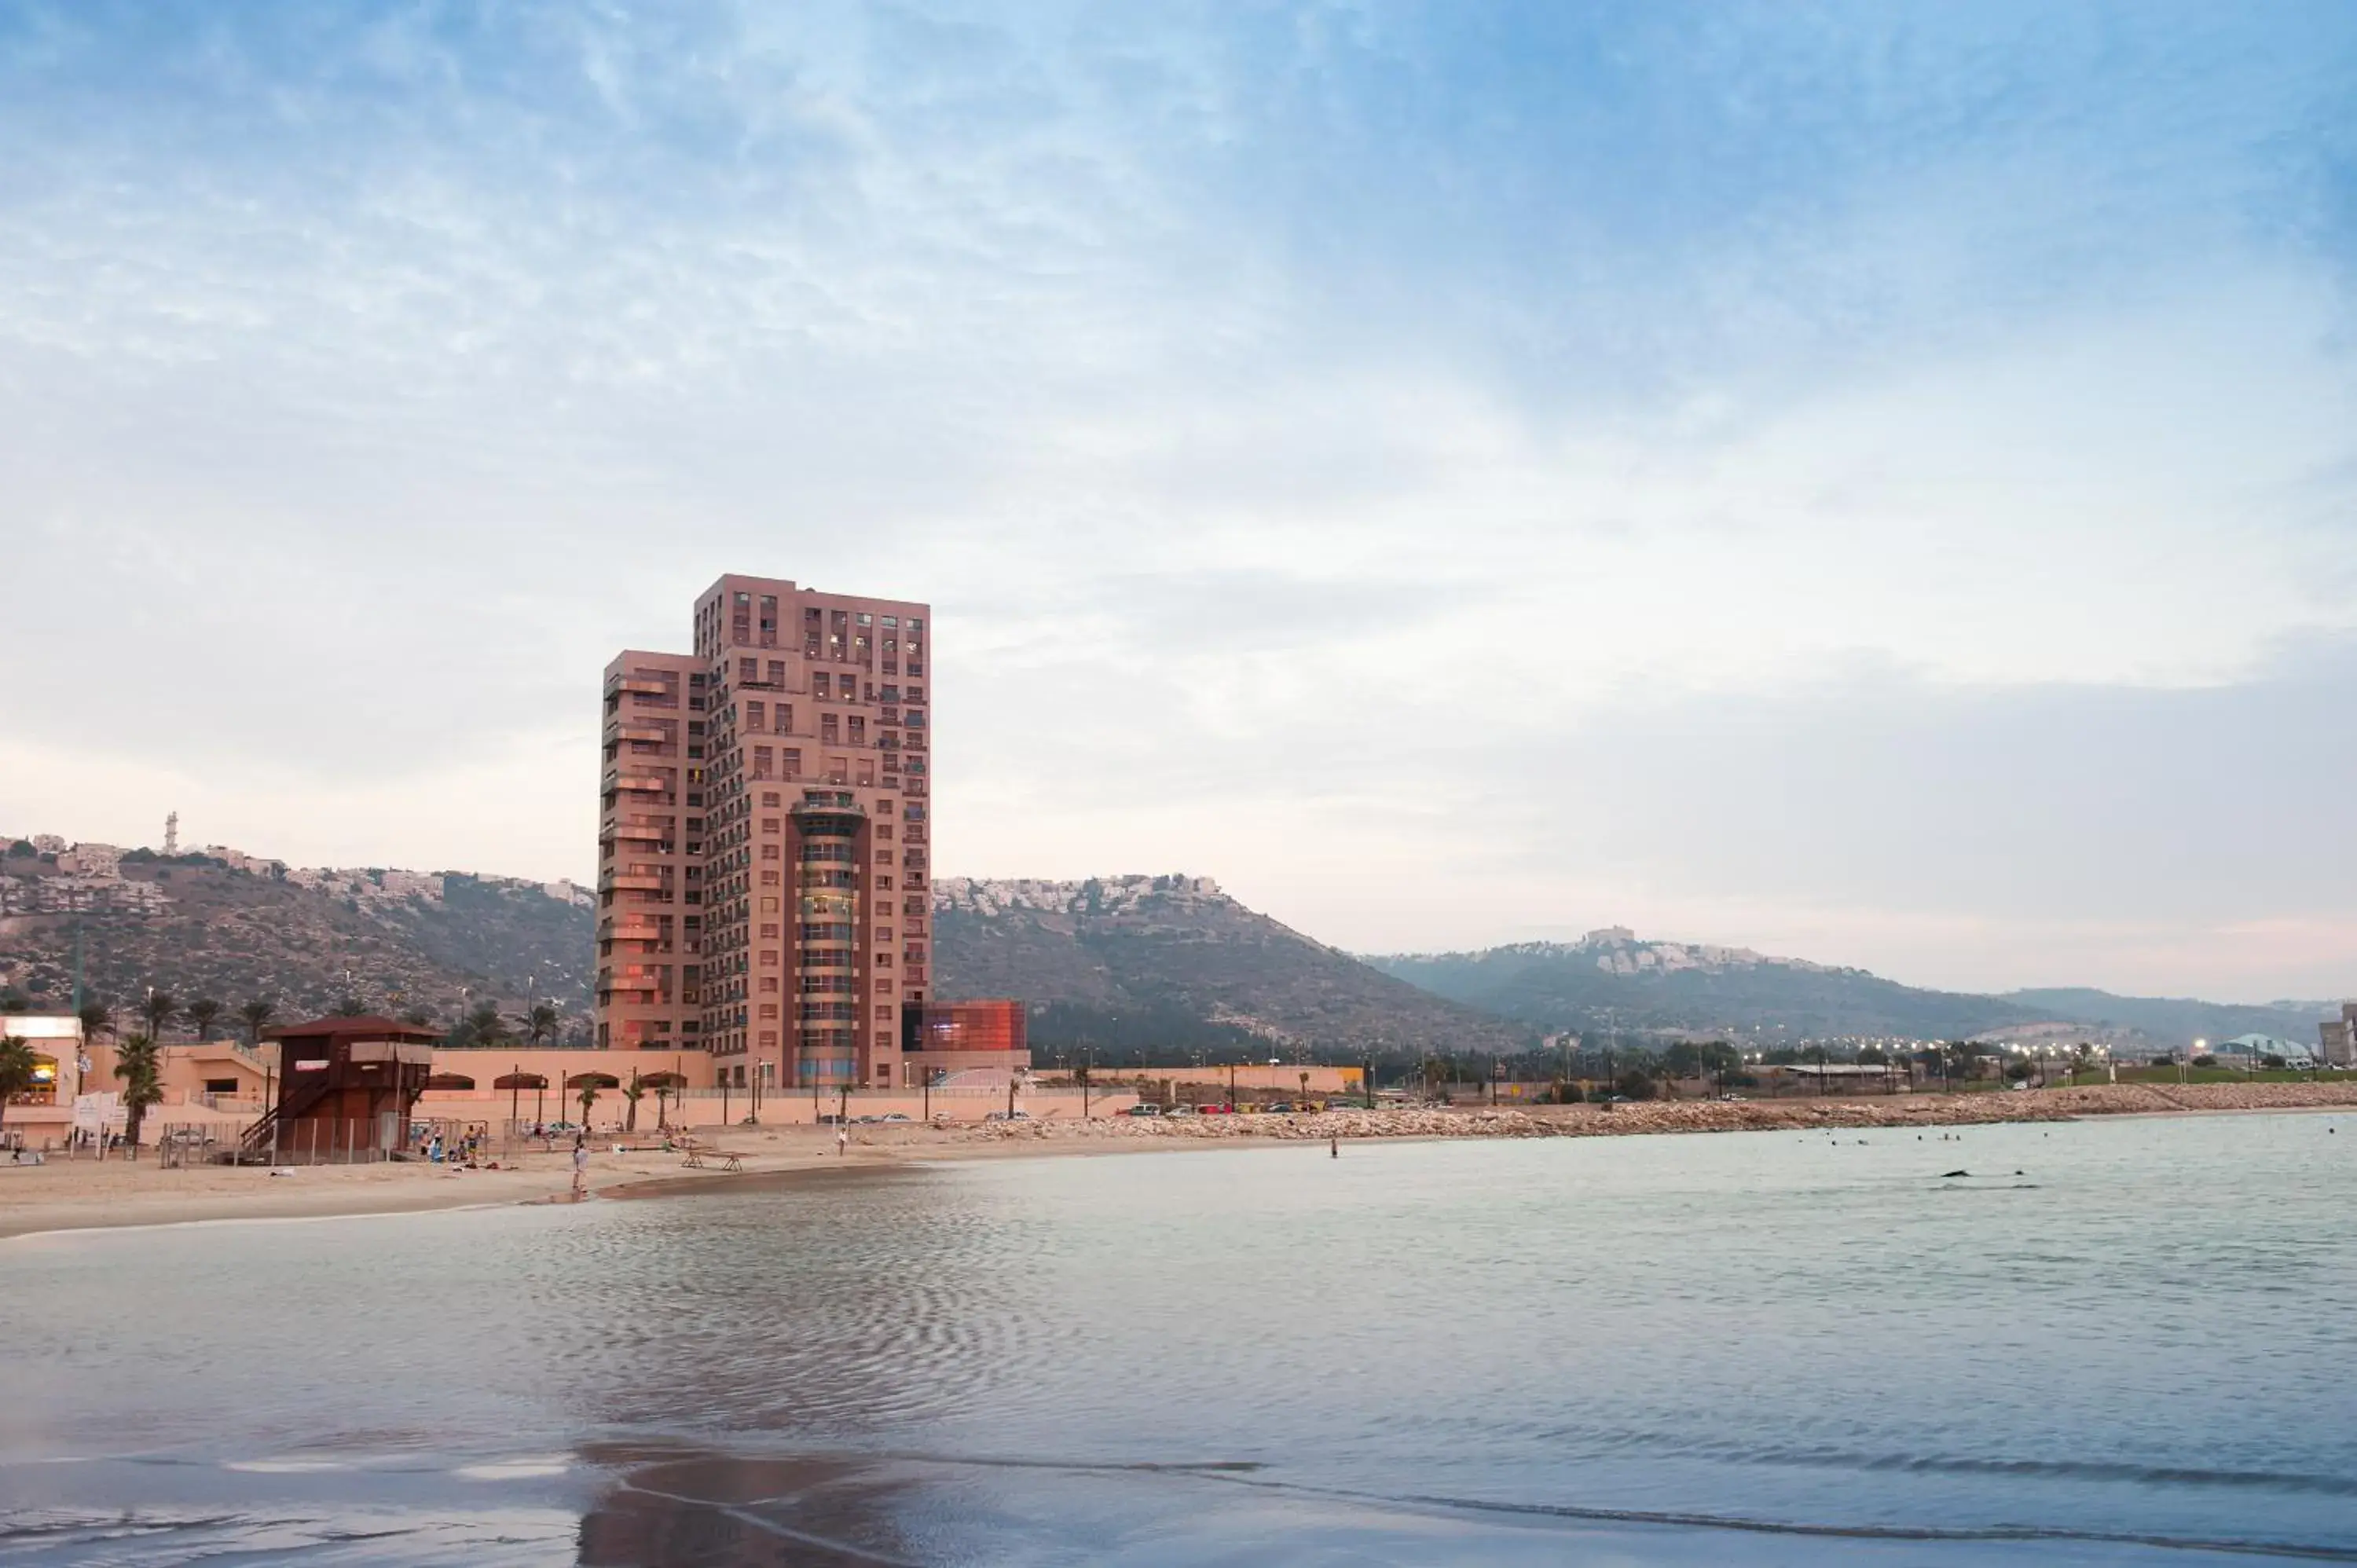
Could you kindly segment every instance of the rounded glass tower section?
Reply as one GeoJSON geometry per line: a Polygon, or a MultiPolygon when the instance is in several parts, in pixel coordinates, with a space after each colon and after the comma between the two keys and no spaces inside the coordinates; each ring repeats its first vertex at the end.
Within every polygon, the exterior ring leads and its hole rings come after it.
{"type": "Polygon", "coordinates": [[[855,1033],[860,1004],[857,960],[863,918],[861,862],[867,815],[850,791],[809,789],[791,811],[796,845],[795,1083],[856,1085],[857,1071],[855,1033]]]}

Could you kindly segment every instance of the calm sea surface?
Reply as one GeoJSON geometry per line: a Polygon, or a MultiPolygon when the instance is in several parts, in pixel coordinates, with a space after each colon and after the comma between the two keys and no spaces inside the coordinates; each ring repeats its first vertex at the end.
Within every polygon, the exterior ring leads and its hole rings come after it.
{"type": "Polygon", "coordinates": [[[1893,1133],[1736,1135],[1170,1153],[848,1174],[670,1200],[319,1222],[193,1227],[0,1242],[0,1563],[221,1562],[711,1563],[2204,1563],[2266,1552],[2357,1563],[2357,1118],[2301,1115],[1965,1130],[1960,1143],[1893,1133]]]}

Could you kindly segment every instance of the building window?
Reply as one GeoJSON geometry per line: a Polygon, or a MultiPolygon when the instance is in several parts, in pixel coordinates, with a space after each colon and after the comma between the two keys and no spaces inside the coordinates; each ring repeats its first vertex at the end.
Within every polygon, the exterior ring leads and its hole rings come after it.
{"type": "MultiPolygon", "coordinates": [[[[761,804],[766,809],[779,809],[781,798],[779,792],[764,792],[761,796],[761,804]]],[[[799,751],[792,748],[787,748],[785,755],[791,767],[799,761],[799,751]]],[[[767,824],[769,831],[776,832],[776,823],[772,822],[767,824]]]]}
{"type": "Polygon", "coordinates": [[[752,658],[741,658],[738,662],[738,680],[740,683],[752,683],[758,681],[758,660],[752,658]]]}

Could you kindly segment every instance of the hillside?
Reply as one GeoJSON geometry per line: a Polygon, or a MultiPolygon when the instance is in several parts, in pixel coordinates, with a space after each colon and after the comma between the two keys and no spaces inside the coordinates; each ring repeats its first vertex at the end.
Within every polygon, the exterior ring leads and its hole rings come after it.
{"type": "Polygon", "coordinates": [[[1592,933],[1576,943],[1529,943],[1469,952],[1373,956],[1369,963],[1443,996],[1550,1031],[1594,1028],[1609,1020],[1620,1026],[1736,1034],[1780,1028],[1791,1039],[1891,1036],[1920,1039],[1952,1039],[1995,1034],[2052,1034],[2168,1045],[2257,1031],[2305,1041],[2315,1036],[2313,1004],[2229,1005],[2193,1000],[2126,997],[2091,989],[2024,990],[1996,996],[1909,987],[1856,968],[1836,968],[1738,949],[1644,940],[1616,927],[1592,933]]]}
{"type": "Polygon", "coordinates": [[[1006,994],[1052,1005],[1034,1021],[1033,1038],[1044,1049],[1078,1043],[1212,1050],[1254,1042],[1337,1049],[1477,1050],[1512,1048],[1533,1033],[1419,990],[1242,906],[1204,878],[1128,876],[1074,883],[944,879],[935,888],[938,993],[945,998],[1006,994]]]}
{"type": "Polygon", "coordinates": [[[559,1004],[568,1020],[587,1020],[594,914],[580,895],[554,897],[536,885],[448,874],[428,876],[395,872],[295,873],[317,879],[307,886],[280,867],[238,868],[202,854],[164,859],[135,851],[102,875],[60,871],[53,862],[21,855],[0,863],[0,979],[31,994],[38,1004],[64,1007],[70,995],[78,926],[90,994],[124,1009],[153,985],[183,1001],[208,995],[232,1010],[251,998],[270,999],[285,1019],[328,1012],[349,994],[373,1007],[454,1021],[467,1002],[496,1001],[511,1013],[522,1010],[528,993],[559,1004]]]}
{"type": "Polygon", "coordinates": [[[1894,1036],[1943,1040],[2038,1021],[2041,1015],[2022,1004],[1987,996],[1918,990],[1859,971],[1765,956],[1744,950],[1638,940],[1623,929],[1594,932],[1577,943],[1528,943],[1470,952],[1372,956],[1370,964],[1439,995],[1549,1031],[1595,1027],[1609,1016],[1620,1027],[1743,1033],[1780,1027],[1792,1037],[1894,1036]]]}
{"type": "Polygon", "coordinates": [[[2222,1041],[2248,1033],[2266,1034],[2312,1047],[2317,1041],[2317,1020],[2338,1012],[2337,1005],[2319,1003],[2278,1002],[2262,1005],[2223,1004],[2190,998],[2153,998],[2123,996],[2091,988],[2022,989],[2005,993],[2002,999],[2055,1018],[2120,1030],[2169,1043],[2199,1038],[2222,1041]]]}

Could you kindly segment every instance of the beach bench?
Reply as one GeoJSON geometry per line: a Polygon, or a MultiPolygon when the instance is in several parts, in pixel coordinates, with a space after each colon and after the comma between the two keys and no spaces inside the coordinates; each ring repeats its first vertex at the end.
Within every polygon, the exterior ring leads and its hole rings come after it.
{"type": "Polygon", "coordinates": [[[742,1156],[735,1153],[698,1146],[691,1146],[683,1162],[684,1168],[708,1169],[707,1157],[718,1161],[722,1170],[732,1173],[741,1172],[743,1168],[742,1156]]]}

